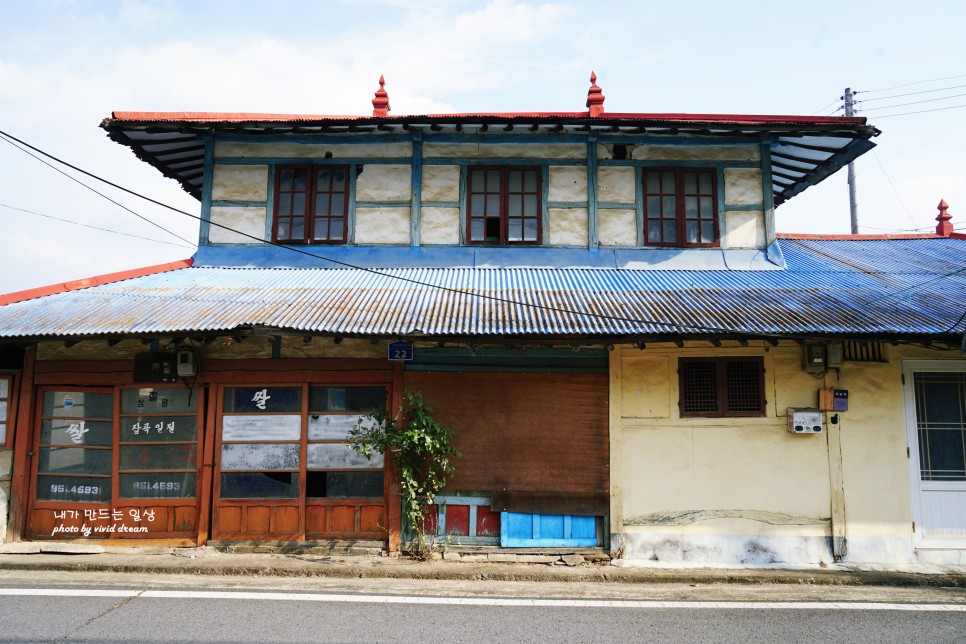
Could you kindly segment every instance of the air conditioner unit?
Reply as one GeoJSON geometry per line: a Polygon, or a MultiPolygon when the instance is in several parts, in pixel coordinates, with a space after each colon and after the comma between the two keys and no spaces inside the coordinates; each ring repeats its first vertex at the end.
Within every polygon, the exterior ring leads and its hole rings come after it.
{"type": "Polygon", "coordinates": [[[823,419],[823,415],[821,411],[817,409],[800,409],[788,408],[787,429],[791,434],[804,435],[819,434],[824,431],[823,419]]]}

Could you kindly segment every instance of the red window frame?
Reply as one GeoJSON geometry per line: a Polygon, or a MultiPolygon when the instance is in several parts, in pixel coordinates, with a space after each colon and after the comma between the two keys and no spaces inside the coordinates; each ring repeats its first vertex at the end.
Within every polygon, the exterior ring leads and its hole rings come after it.
{"type": "Polygon", "coordinates": [[[763,357],[722,357],[718,358],[680,358],[678,367],[679,381],[679,408],[681,417],[761,417],[766,415],[766,405],[763,357]]]}
{"type": "Polygon", "coordinates": [[[326,244],[346,244],[348,224],[350,170],[347,165],[283,165],[275,169],[272,241],[283,243],[326,244]],[[341,185],[335,178],[340,171],[342,175],[341,185]],[[297,180],[301,175],[304,185],[299,185],[297,180]]]}
{"type": "Polygon", "coordinates": [[[474,166],[467,169],[466,184],[466,215],[467,219],[466,238],[468,244],[493,245],[540,245],[542,241],[542,173],[540,167],[524,166],[474,166]],[[525,239],[528,222],[533,222],[536,231],[534,239],[525,239]],[[532,189],[526,189],[527,174],[535,179],[532,189]],[[521,173],[519,184],[514,180],[514,173],[521,173]],[[514,239],[514,231],[519,231],[519,239],[514,239]]]}
{"type": "Polygon", "coordinates": [[[17,399],[18,373],[7,371],[0,371],[0,379],[7,380],[7,394],[6,398],[0,397],[0,402],[6,402],[6,415],[0,414],[0,423],[4,424],[5,431],[4,436],[0,437],[0,449],[7,449],[12,447],[13,443],[13,436],[15,427],[17,399]]]}
{"type": "Polygon", "coordinates": [[[717,174],[714,169],[702,168],[644,168],[642,172],[643,212],[643,245],[648,246],[679,247],[717,247],[720,243],[717,196],[717,174]],[[689,185],[688,177],[693,175],[693,185],[689,185]]]}

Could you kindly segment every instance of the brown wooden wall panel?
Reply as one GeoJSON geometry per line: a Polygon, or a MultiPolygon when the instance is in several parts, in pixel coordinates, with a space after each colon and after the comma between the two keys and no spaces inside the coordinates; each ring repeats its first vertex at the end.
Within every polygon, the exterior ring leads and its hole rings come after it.
{"type": "Polygon", "coordinates": [[[406,372],[405,389],[422,391],[424,400],[434,411],[434,418],[455,430],[457,446],[463,451],[463,458],[456,461],[456,472],[446,489],[481,492],[504,490],[542,492],[607,494],[609,489],[608,380],[604,374],[492,373],[444,373],[406,372]]]}
{"type": "Polygon", "coordinates": [[[289,533],[297,533],[299,530],[299,508],[290,506],[280,506],[275,508],[275,524],[272,532],[289,533]]]}
{"type": "Polygon", "coordinates": [[[186,531],[193,531],[197,529],[197,518],[198,514],[196,506],[190,507],[174,507],[172,530],[177,532],[186,531]]]}
{"type": "Polygon", "coordinates": [[[326,532],[327,507],[323,506],[319,506],[307,505],[306,510],[305,529],[307,534],[318,534],[326,532]]]}
{"type": "Polygon", "coordinates": [[[331,522],[330,527],[331,532],[338,532],[343,533],[356,532],[356,508],[353,506],[333,506],[330,509],[331,522]]]}
{"type": "Polygon", "coordinates": [[[223,506],[216,509],[216,533],[237,533],[242,531],[242,520],[243,508],[236,506],[223,506]]]}
{"type": "Polygon", "coordinates": [[[244,531],[248,533],[267,533],[271,531],[271,507],[267,506],[247,506],[245,514],[244,531]]]}
{"type": "Polygon", "coordinates": [[[384,506],[379,506],[363,506],[359,509],[360,519],[360,531],[365,532],[386,532],[386,524],[384,516],[384,506]]]}

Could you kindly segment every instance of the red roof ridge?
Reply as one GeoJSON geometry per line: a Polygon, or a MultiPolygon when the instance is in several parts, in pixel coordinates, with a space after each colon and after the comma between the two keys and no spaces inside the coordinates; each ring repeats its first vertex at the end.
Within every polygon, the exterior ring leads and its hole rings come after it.
{"type": "Polygon", "coordinates": [[[91,287],[125,280],[143,276],[176,270],[192,266],[193,258],[183,260],[111,273],[19,291],[12,292],[7,294],[0,294],[0,306],[27,300],[69,291],[79,290],[91,287]]]}
{"type": "MultiPolygon", "coordinates": [[[[801,240],[886,240],[909,239],[940,239],[944,236],[933,233],[928,233],[918,234],[914,233],[894,234],[817,234],[795,233],[776,233],[777,237],[782,239],[801,240]]],[[[953,235],[955,238],[959,235],[953,235]]]]}

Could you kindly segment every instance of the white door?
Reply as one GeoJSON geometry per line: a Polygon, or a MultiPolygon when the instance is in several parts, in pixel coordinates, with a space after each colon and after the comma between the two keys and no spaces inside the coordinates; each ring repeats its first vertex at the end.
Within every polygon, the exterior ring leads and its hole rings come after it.
{"type": "Polygon", "coordinates": [[[913,517],[916,524],[916,546],[922,548],[966,548],[966,361],[906,361],[903,365],[912,488],[913,517]]]}

